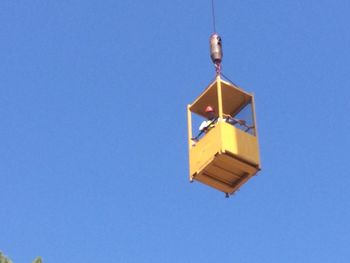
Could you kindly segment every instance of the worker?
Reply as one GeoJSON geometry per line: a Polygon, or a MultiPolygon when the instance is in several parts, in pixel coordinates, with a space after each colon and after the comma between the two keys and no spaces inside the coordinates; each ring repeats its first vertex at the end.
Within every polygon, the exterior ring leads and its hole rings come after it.
{"type": "Polygon", "coordinates": [[[218,117],[215,116],[215,111],[213,107],[209,105],[205,108],[205,113],[207,120],[204,120],[201,124],[199,128],[199,133],[196,137],[192,138],[192,140],[197,141],[203,133],[205,133],[209,132],[209,130],[213,128],[218,120],[218,117]]]}

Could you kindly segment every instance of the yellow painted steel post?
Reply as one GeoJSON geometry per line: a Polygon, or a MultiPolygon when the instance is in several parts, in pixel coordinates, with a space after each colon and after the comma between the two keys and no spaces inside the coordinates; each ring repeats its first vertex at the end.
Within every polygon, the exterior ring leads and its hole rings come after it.
{"type": "Polygon", "coordinates": [[[218,103],[218,115],[220,116],[218,116],[221,121],[223,118],[223,112],[222,97],[221,80],[219,73],[216,78],[217,83],[217,87],[218,103]]]}
{"type": "Polygon", "coordinates": [[[256,115],[255,107],[254,94],[252,94],[251,103],[252,115],[254,127],[254,134],[257,138],[257,130],[256,115]]]}
{"type": "MultiPolygon", "coordinates": [[[[258,144],[258,152],[259,150],[259,142],[257,126],[256,114],[255,103],[254,94],[252,94],[252,98],[251,102],[252,106],[253,122],[254,126],[254,134],[257,140],[258,144]]],[[[261,161],[259,157],[259,167],[257,168],[261,169],[261,161]]]]}
{"type": "Polygon", "coordinates": [[[187,105],[187,112],[188,128],[188,142],[189,152],[192,146],[192,121],[190,107],[192,105],[187,105]]]}
{"type": "MultiPolygon", "coordinates": [[[[192,140],[192,118],[190,108],[191,105],[187,105],[187,111],[188,129],[188,148],[189,154],[189,166],[191,165],[190,160],[191,162],[191,154],[192,140]]],[[[189,179],[191,183],[193,180],[193,178],[191,174],[190,173],[189,179]]]]}

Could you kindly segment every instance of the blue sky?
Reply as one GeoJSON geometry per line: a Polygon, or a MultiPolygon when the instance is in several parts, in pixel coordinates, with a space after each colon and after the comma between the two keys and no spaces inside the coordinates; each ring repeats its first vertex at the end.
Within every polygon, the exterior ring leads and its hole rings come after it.
{"type": "Polygon", "coordinates": [[[326,1],[216,1],[217,28],[223,39],[224,56],[223,73],[247,91],[255,93],[263,170],[231,198],[225,199],[223,194],[199,183],[188,184],[188,166],[186,105],[194,100],[214,77],[214,70],[209,57],[208,39],[212,32],[211,1],[113,1],[73,0],[69,1],[35,0],[31,1],[1,0],[0,5],[0,112],[1,118],[0,141],[1,214],[0,221],[0,249],[16,263],[29,262],[40,254],[46,262],[216,262],[349,262],[350,222],[349,164],[350,56],[350,2],[344,0],[326,1]]]}

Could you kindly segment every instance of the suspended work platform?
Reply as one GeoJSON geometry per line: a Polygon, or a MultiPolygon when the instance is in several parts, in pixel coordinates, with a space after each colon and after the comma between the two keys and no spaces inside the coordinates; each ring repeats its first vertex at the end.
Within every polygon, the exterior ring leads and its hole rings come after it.
{"type": "Polygon", "coordinates": [[[236,86],[221,79],[220,74],[209,86],[193,103],[187,106],[188,124],[189,170],[190,168],[190,181],[196,180],[219,190],[227,194],[232,194],[260,170],[260,163],[258,139],[256,123],[254,99],[253,95],[245,92],[236,86]],[[215,109],[215,117],[209,129],[205,130],[200,138],[193,138],[193,133],[198,133],[198,127],[193,127],[192,119],[208,118],[205,108],[209,105],[215,109]]]}

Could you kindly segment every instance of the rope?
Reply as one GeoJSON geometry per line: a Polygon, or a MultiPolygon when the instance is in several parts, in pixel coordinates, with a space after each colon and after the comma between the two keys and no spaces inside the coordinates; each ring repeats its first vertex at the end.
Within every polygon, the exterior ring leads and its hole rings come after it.
{"type": "Polygon", "coordinates": [[[226,76],[225,76],[223,72],[219,72],[221,73],[221,77],[222,75],[226,80],[232,84],[237,87],[240,87],[236,84],[226,76]]]}

